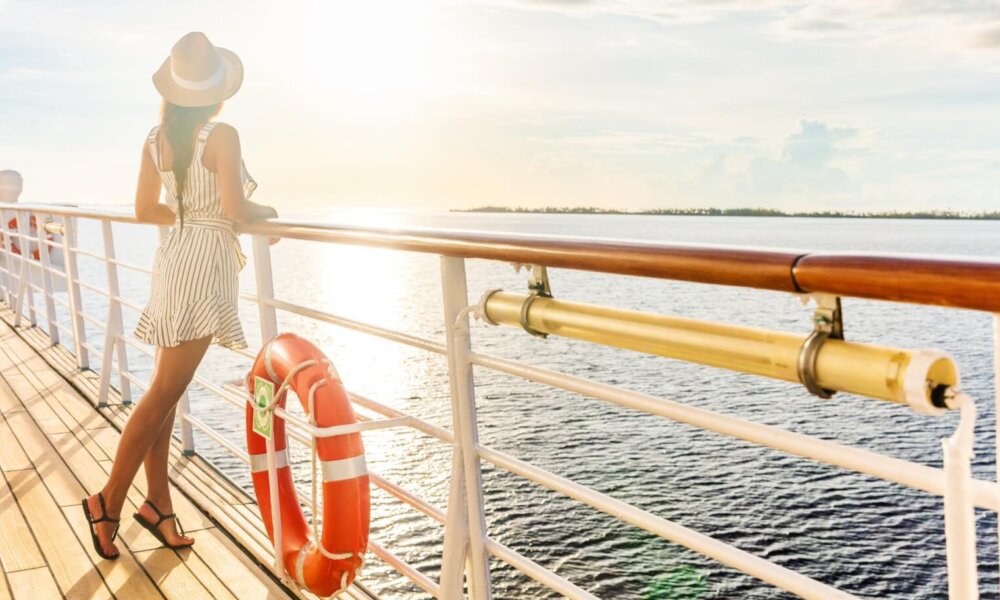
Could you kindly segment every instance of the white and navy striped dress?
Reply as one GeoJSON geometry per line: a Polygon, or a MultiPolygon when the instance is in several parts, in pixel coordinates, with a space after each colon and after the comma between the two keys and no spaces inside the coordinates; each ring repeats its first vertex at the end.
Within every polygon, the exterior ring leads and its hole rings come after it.
{"type": "MultiPolygon", "coordinates": [[[[144,342],[160,347],[174,347],[185,341],[213,336],[213,343],[232,348],[247,348],[238,314],[238,274],[246,262],[235,233],[235,222],[226,217],[221,205],[216,175],[202,165],[202,156],[206,141],[216,123],[208,123],[199,132],[183,195],[184,213],[183,225],[177,223],[162,241],[155,254],[150,299],[137,324],[135,335],[144,342]]],[[[173,171],[159,171],[165,188],[167,206],[177,214],[176,185],[173,171]]],[[[157,135],[160,127],[154,127],[147,140],[152,158],[159,170],[162,166],[157,150],[157,135]]],[[[246,198],[251,195],[257,185],[242,166],[242,177],[246,198]]]]}

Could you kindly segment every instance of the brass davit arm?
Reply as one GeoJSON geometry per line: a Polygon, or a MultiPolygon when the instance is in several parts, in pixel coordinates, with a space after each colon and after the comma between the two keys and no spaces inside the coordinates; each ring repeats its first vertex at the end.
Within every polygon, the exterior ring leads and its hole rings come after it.
{"type": "MultiPolygon", "coordinates": [[[[494,290],[483,298],[480,306],[485,322],[520,327],[525,324],[534,331],[772,378],[801,383],[799,361],[806,335],[739,326],[681,317],[662,315],[540,297],[536,297],[522,316],[526,295],[494,290]]],[[[814,371],[817,384],[824,390],[845,392],[909,405],[918,412],[937,413],[952,406],[959,382],[958,368],[948,355],[934,350],[912,351],[846,341],[830,337],[816,350],[814,371]]]]}

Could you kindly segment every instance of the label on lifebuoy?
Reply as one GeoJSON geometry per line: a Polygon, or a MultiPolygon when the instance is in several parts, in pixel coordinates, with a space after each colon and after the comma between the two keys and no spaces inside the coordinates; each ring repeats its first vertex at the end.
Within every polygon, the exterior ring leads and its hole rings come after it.
{"type": "Polygon", "coordinates": [[[273,408],[267,408],[272,404],[274,396],[274,386],[272,382],[258,376],[255,377],[254,394],[255,403],[257,408],[254,410],[253,427],[253,431],[266,439],[271,439],[273,430],[273,408]]]}

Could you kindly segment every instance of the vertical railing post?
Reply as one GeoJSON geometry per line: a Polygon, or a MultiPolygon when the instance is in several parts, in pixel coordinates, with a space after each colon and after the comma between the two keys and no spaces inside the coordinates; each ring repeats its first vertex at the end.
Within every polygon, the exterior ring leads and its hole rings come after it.
{"type": "MultiPolygon", "coordinates": [[[[271,302],[274,298],[273,275],[271,268],[270,246],[268,237],[253,235],[252,240],[252,251],[254,262],[256,289],[262,345],[267,344],[277,333],[276,309],[271,302]]],[[[282,546],[283,525],[277,497],[277,464],[273,437],[266,439],[266,447],[269,483],[271,494],[270,502],[271,508],[270,518],[272,523],[274,554],[274,569],[284,582],[287,578],[281,549],[282,546]]]]}
{"type": "Polygon", "coordinates": [[[272,303],[274,297],[273,276],[271,266],[271,259],[269,239],[265,236],[256,235],[252,237],[252,250],[254,261],[257,300],[262,344],[266,343],[277,334],[277,327],[276,310],[272,303]]]}
{"type": "Polygon", "coordinates": [[[71,323],[74,335],[74,348],[78,366],[81,370],[89,368],[89,353],[86,348],[86,333],[85,326],[82,316],[83,309],[78,274],[77,254],[75,249],[77,241],[76,230],[76,219],[71,217],[63,217],[62,223],[64,267],[71,323]]]}
{"type": "MultiPolygon", "coordinates": [[[[455,437],[455,453],[461,456],[462,473],[452,471],[452,477],[463,476],[465,491],[465,504],[468,520],[469,544],[469,579],[468,586],[470,600],[488,600],[492,597],[488,554],[485,547],[486,527],[484,515],[481,464],[478,452],[479,445],[474,382],[472,368],[468,355],[471,349],[467,310],[468,296],[464,258],[442,256],[441,265],[445,327],[447,341],[449,378],[451,390],[453,425],[455,437]]],[[[454,508],[449,504],[449,512],[454,508]]]]}
{"type": "Polygon", "coordinates": [[[466,489],[464,481],[464,464],[461,450],[457,440],[453,445],[453,451],[443,546],[443,554],[439,585],[442,598],[462,598],[463,594],[465,570],[468,564],[469,546],[469,522],[466,507],[466,489]]]}
{"type": "Polygon", "coordinates": [[[17,299],[15,305],[15,327],[20,326],[25,300],[27,303],[30,323],[32,327],[37,326],[37,316],[34,304],[34,298],[32,282],[30,237],[30,213],[22,212],[17,220],[17,224],[19,236],[20,258],[17,299]]]}
{"type": "Polygon", "coordinates": [[[7,226],[8,220],[7,211],[0,209],[0,238],[2,238],[3,264],[2,290],[4,302],[11,308],[14,304],[14,290],[13,277],[11,269],[12,256],[11,237],[7,226]]]}
{"type": "Polygon", "coordinates": [[[107,220],[102,220],[102,233],[105,255],[105,262],[109,295],[108,314],[103,352],[99,405],[106,406],[110,388],[111,374],[115,356],[117,355],[119,382],[122,404],[131,404],[130,382],[124,375],[128,368],[126,348],[121,338],[123,334],[123,323],[117,266],[114,262],[115,256],[112,223],[107,220]]]}
{"type": "Polygon", "coordinates": [[[39,247],[39,260],[41,267],[41,275],[49,337],[52,345],[59,344],[59,329],[55,326],[56,316],[51,269],[50,251],[48,239],[48,233],[45,228],[42,214],[37,214],[37,236],[39,247]]]}

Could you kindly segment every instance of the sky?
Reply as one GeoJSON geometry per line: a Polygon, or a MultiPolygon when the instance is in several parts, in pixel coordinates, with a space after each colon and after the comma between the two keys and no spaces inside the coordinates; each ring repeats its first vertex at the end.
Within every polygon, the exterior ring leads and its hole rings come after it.
{"type": "Polygon", "coordinates": [[[0,169],[17,169],[26,179],[22,201],[123,205],[132,201],[142,142],[158,118],[160,101],[150,79],[180,35],[196,30],[242,57],[246,82],[218,117],[239,129],[247,166],[260,185],[254,200],[288,207],[380,207],[438,209],[480,206],[591,206],[629,210],[677,207],[763,207],[790,210],[1000,210],[1000,0],[522,0],[188,1],[0,0],[0,169]]]}

